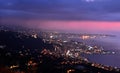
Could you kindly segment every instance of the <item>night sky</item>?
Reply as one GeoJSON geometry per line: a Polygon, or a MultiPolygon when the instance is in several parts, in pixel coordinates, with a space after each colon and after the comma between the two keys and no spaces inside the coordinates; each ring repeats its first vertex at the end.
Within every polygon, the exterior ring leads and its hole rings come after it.
{"type": "Polygon", "coordinates": [[[39,28],[53,30],[62,30],[71,31],[86,32],[91,31],[89,32],[100,31],[120,31],[120,0],[0,0],[0,23],[19,24],[25,26],[39,28]]]}

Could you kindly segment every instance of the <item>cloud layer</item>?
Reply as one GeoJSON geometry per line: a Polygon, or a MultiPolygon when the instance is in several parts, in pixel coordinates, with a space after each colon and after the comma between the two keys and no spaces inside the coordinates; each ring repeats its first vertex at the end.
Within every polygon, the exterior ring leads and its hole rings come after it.
{"type": "Polygon", "coordinates": [[[26,19],[34,19],[51,20],[84,20],[101,21],[120,21],[120,4],[119,6],[120,0],[51,0],[53,1],[49,0],[0,0],[0,18],[11,18],[26,19]]]}

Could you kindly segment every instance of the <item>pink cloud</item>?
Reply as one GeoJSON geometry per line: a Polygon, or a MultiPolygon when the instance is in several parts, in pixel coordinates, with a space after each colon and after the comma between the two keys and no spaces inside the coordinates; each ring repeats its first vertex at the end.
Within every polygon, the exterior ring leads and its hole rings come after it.
{"type": "Polygon", "coordinates": [[[113,22],[107,21],[109,22],[105,21],[60,21],[54,20],[56,21],[50,20],[31,20],[25,21],[27,20],[23,21],[25,20],[10,19],[12,20],[5,19],[7,20],[2,20],[2,22],[13,23],[17,24],[15,23],[22,24],[27,24],[24,26],[39,28],[49,29],[56,30],[76,30],[91,31],[120,31],[120,22],[113,22]]]}
{"type": "Polygon", "coordinates": [[[90,31],[97,30],[104,30],[102,31],[109,30],[107,31],[112,30],[119,30],[120,26],[120,22],[113,22],[99,21],[33,21],[33,24],[35,22],[38,26],[40,28],[50,29],[54,29],[69,30],[85,30],[89,31],[92,30],[90,31]],[[39,25],[40,24],[42,25],[39,25]]]}

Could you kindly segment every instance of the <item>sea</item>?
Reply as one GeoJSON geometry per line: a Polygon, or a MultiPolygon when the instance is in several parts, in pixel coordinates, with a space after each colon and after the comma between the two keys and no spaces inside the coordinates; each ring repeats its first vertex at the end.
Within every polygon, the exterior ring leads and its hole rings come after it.
{"type": "Polygon", "coordinates": [[[87,58],[89,58],[87,59],[91,62],[93,62],[106,65],[109,66],[116,67],[120,68],[120,35],[115,35],[115,37],[111,37],[107,36],[109,37],[100,38],[88,39],[84,40],[76,38],[75,40],[78,40],[83,42],[88,45],[95,46],[95,45],[98,46],[104,47],[102,48],[107,51],[115,52],[115,54],[88,54],[90,55],[86,54],[82,55],[87,58]]]}

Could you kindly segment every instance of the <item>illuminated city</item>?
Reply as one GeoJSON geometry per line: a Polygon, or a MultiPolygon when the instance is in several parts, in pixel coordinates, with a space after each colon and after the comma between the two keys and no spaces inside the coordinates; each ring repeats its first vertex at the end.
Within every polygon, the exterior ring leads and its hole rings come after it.
{"type": "Polygon", "coordinates": [[[99,39],[102,39],[112,37],[116,37],[115,35],[99,34],[82,34],[66,33],[42,31],[40,29],[39,33],[38,30],[27,29],[27,28],[23,30],[23,29],[16,32],[10,31],[13,29],[9,30],[5,29],[6,26],[2,26],[0,31],[0,35],[1,41],[0,48],[1,52],[0,57],[3,58],[0,62],[0,65],[5,67],[6,70],[0,68],[1,71],[17,73],[21,72],[24,73],[28,73],[30,72],[35,73],[39,72],[46,73],[50,71],[52,72],[65,73],[69,73],[74,72],[76,73],[81,72],[86,73],[90,72],[94,73],[98,72],[101,73],[103,72],[108,73],[106,72],[113,73],[119,73],[120,69],[116,67],[108,66],[110,65],[105,65],[98,63],[90,61],[89,58],[82,56],[85,55],[109,55],[116,54],[116,52],[107,50],[104,49],[103,46],[93,44],[91,45],[88,44],[93,42],[88,40],[99,39]],[[75,40],[75,38],[79,39],[82,41],[75,40]],[[51,67],[49,66],[53,66],[53,68],[48,68],[46,67],[51,67]],[[83,42],[88,39],[87,43],[83,42]],[[13,41],[12,42],[14,43],[7,43],[9,42],[13,41]],[[80,65],[80,70],[79,68],[80,65]]]}

